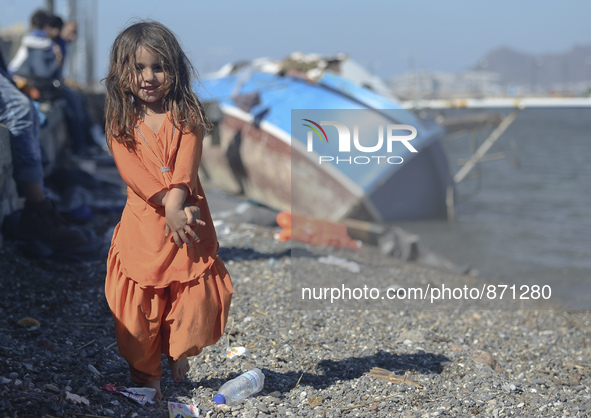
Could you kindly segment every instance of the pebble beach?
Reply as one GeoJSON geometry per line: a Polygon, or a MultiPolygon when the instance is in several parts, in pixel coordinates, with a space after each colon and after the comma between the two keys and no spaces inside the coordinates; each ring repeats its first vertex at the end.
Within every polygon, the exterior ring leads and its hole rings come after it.
{"type": "MultiPolygon", "coordinates": [[[[191,370],[181,383],[174,383],[163,358],[163,400],[142,405],[121,395],[100,389],[107,385],[134,387],[125,362],[117,351],[112,320],[104,295],[105,260],[71,263],[25,258],[10,241],[0,247],[0,415],[8,417],[169,417],[168,402],[196,405],[201,416],[220,417],[358,417],[408,417],[465,416],[507,417],[538,416],[559,417],[591,415],[590,312],[568,311],[546,304],[527,306],[502,306],[494,301],[468,305],[453,304],[427,307],[423,305],[350,301],[342,304],[320,303],[311,307],[298,302],[298,292],[292,292],[292,277],[303,274],[302,283],[325,283],[330,276],[350,280],[371,279],[372,286],[459,286],[467,282],[477,287],[481,280],[379,254],[376,248],[365,246],[359,251],[277,241],[278,228],[244,223],[233,223],[226,219],[219,227],[220,254],[233,278],[234,296],[226,331],[218,343],[190,360],[191,370]],[[221,384],[256,366],[265,373],[264,390],[233,406],[213,404],[212,399],[221,384]],[[345,260],[359,266],[359,271],[320,261],[322,257],[345,260]],[[227,347],[247,349],[243,355],[229,358],[225,355],[227,347]]],[[[90,225],[98,236],[107,236],[119,215],[110,213],[97,215],[90,225]]]]}

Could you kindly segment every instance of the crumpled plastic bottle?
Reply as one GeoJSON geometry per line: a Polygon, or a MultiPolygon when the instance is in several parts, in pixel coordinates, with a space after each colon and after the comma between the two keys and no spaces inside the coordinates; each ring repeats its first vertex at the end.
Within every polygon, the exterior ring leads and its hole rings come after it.
{"type": "Polygon", "coordinates": [[[255,368],[227,382],[221,386],[217,394],[213,397],[213,401],[219,404],[224,404],[231,405],[262,390],[264,385],[264,375],[260,369],[255,368]]]}

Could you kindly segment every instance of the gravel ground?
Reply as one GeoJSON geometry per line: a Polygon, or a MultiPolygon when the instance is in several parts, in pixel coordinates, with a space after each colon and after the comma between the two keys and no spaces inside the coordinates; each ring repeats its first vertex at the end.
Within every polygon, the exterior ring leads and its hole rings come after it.
{"type": "MultiPolygon", "coordinates": [[[[0,415],[8,417],[161,417],[168,416],[167,401],[195,404],[203,416],[238,417],[285,416],[319,417],[346,416],[589,416],[591,410],[589,349],[591,316],[588,312],[568,312],[541,306],[502,307],[498,304],[456,305],[400,304],[379,300],[364,304],[357,300],[339,305],[324,302],[309,309],[291,293],[292,269],[297,284],[325,286],[336,276],[344,283],[367,283],[381,289],[388,287],[481,285],[479,280],[385,257],[368,247],[359,252],[277,242],[273,237],[278,228],[228,223],[219,227],[220,253],[232,275],[235,292],[226,333],[219,342],[191,360],[191,369],[184,382],[174,383],[166,366],[162,383],[165,400],[142,406],[122,396],[100,390],[106,383],[132,387],[125,362],[117,352],[111,316],[103,292],[105,261],[74,263],[27,259],[8,241],[0,251],[0,415]],[[232,407],[214,405],[211,399],[222,383],[256,366],[266,374],[264,391],[232,407]],[[321,256],[336,256],[358,264],[362,270],[356,274],[340,266],[319,262],[321,256]],[[248,348],[247,354],[230,360],[223,355],[227,346],[248,348]],[[75,403],[67,393],[82,396],[89,404],[75,403]],[[41,324],[36,327],[18,320],[29,316],[41,324]]],[[[117,214],[99,214],[90,225],[100,237],[119,220],[117,214]]]]}

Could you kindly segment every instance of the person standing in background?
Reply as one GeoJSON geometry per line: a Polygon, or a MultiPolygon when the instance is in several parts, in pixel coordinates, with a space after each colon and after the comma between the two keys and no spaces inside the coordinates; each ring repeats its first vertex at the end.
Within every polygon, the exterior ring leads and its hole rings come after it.
{"type": "MultiPolygon", "coordinates": [[[[24,80],[33,79],[60,80],[63,62],[59,47],[48,35],[48,31],[53,34],[57,31],[58,37],[61,26],[57,29],[53,29],[49,26],[50,22],[50,16],[42,10],[38,10],[31,17],[31,31],[23,37],[21,44],[14,57],[8,65],[8,71],[18,83],[20,77],[24,80]]],[[[60,22],[53,21],[51,24],[55,24],[60,22]]]]}
{"type": "Polygon", "coordinates": [[[83,233],[77,229],[69,226],[57,210],[55,203],[47,197],[44,188],[44,177],[42,153],[39,138],[39,117],[32,100],[17,88],[7,71],[4,61],[0,51],[0,123],[6,126],[11,134],[11,148],[13,164],[13,177],[16,183],[20,195],[25,196],[25,205],[21,215],[18,227],[17,238],[26,242],[39,240],[53,249],[79,247],[88,243],[83,233]]]}

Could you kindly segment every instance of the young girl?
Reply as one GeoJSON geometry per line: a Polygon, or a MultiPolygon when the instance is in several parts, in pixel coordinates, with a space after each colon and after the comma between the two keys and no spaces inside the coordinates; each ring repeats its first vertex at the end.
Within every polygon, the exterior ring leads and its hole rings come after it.
{"type": "Polygon", "coordinates": [[[194,70],[172,32],[161,24],[153,21],[145,21],[130,26],[118,35],[111,49],[109,71],[106,78],[107,96],[106,102],[107,142],[122,178],[127,185],[127,203],[114,233],[108,259],[108,268],[105,287],[107,299],[115,320],[115,329],[119,350],[129,364],[132,379],[139,384],[155,388],[157,397],[162,397],[160,386],[162,353],[166,354],[174,381],[180,381],[189,369],[187,357],[198,355],[205,346],[214,344],[224,332],[232,294],[231,280],[217,253],[219,247],[210,213],[198,176],[203,134],[211,125],[189,83],[194,70]]]}

